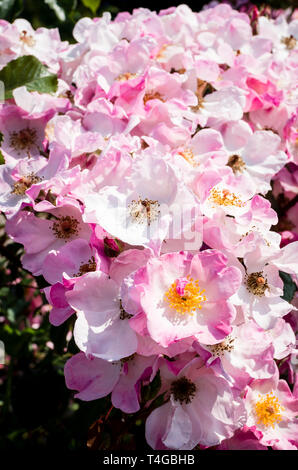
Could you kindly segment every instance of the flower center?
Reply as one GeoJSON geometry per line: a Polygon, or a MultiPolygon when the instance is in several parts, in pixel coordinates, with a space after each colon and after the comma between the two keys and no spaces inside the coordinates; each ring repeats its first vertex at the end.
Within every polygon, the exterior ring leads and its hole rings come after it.
{"type": "Polygon", "coordinates": [[[285,44],[286,48],[289,50],[290,50],[294,49],[297,43],[297,41],[293,35],[288,36],[290,37],[283,37],[281,40],[282,43],[285,44]]]}
{"type": "Polygon", "coordinates": [[[272,426],[274,429],[276,423],[280,422],[282,419],[281,411],[285,408],[280,404],[278,398],[271,392],[263,396],[259,395],[260,399],[255,405],[255,410],[258,420],[258,424],[262,424],[267,427],[272,426]]]}
{"type": "Polygon", "coordinates": [[[197,162],[195,160],[194,154],[192,150],[188,148],[187,148],[182,151],[181,150],[178,154],[182,156],[189,164],[193,166],[197,166],[197,162]]]}
{"type": "Polygon", "coordinates": [[[182,404],[185,403],[187,404],[191,402],[195,395],[197,388],[195,384],[184,376],[179,379],[173,382],[170,389],[171,393],[173,396],[175,401],[179,401],[181,405],[182,404]]]}
{"type": "Polygon", "coordinates": [[[122,302],[120,299],[120,319],[123,320],[132,318],[133,315],[130,314],[125,311],[122,304],[122,302]]]}
{"type": "Polygon", "coordinates": [[[143,199],[139,198],[138,200],[133,200],[129,205],[130,215],[136,222],[141,223],[147,223],[148,225],[157,219],[160,213],[159,206],[161,205],[156,201],[147,199],[143,199]]]}
{"type": "Polygon", "coordinates": [[[269,288],[268,284],[267,279],[263,277],[263,273],[261,272],[254,272],[256,273],[252,273],[246,277],[245,282],[246,280],[246,285],[248,290],[255,295],[259,296],[263,296],[267,288],[268,289],[269,288]]]}
{"type": "Polygon", "coordinates": [[[23,177],[19,180],[13,184],[13,188],[11,192],[13,194],[20,195],[24,195],[27,190],[34,184],[38,184],[43,179],[33,173],[31,173],[28,175],[23,177]]]}
{"type": "Polygon", "coordinates": [[[17,151],[20,150],[30,149],[32,145],[34,145],[36,141],[37,133],[36,129],[28,128],[28,127],[23,129],[18,132],[14,131],[15,132],[10,133],[10,145],[13,149],[17,151]]]}
{"type": "Polygon", "coordinates": [[[228,191],[230,190],[225,189],[221,190],[214,188],[210,191],[210,193],[209,200],[212,202],[217,205],[224,206],[231,206],[242,207],[246,204],[242,202],[240,198],[235,195],[235,193],[228,191]]]}
{"type": "Polygon", "coordinates": [[[131,355],[120,359],[120,363],[121,361],[122,366],[135,359],[136,355],[136,353],[134,353],[131,355]]]}
{"type": "Polygon", "coordinates": [[[204,97],[209,94],[214,93],[212,92],[216,91],[214,87],[209,83],[199,78],[197,78],[197,89],[195,94],[196,94],[198,100],[198,104],[197,105],[192,107],[193,111],[197,111],[202,108],[204,107],[204,97]]]}
{"type": "Polygon", "coordinates": [[[148,91],[144,96],[143,100],[144,104],[144,105],[150,100],[157,99],[163,102],[166,100],[164,99],[163,99],[160,93],[156,91],[148,91]]]}
{"type": "Polygon", "coordinates": [[[192,315],[196,309],[201,309],[202,307],[201,303],[207,300],[206,296],[204,295],[205,289],[200,289],[198,280],[194,280],[188,276],[185,278],[176,279],[171,285],[165,294],[165,297],[171,308],[172,308],[182,315],[188,314],[192,315]]]}
{"type": "Polygon", "coordinates": [[[78,231],[79,221],[73,217],[71,216],[63,216],[53,223],[52,229],[56,237],[60,239],[67,239],[71,237],[73,235],[78,235],[78,231]]]}
{"type": "Polygon", "coordinates": [[[96,271],[96,262],[94,256],[92,256],[88,261],[87,263],[82,263],[80,266],[79,272],[75,275],[73,276],[75,277],[79,277],[89,272],[93,272],[96,271]]]}
{"type": "Polygon", "coordinates": [[[116,77],[116,81],[124,82],[137,77],[137,74],[133,73],[130,73],[129,72],[121,74],[116,77]]]}
{"type": "Polygon", "coordinates": [[[222,357],[226,351],[229,352],[231,352],[234,348],[234,338],[232,338],[229,336],[227,336],[223,342],[213,345],[209,346],[209,348],[213,356],[218,357],[222,357]]]}
{"type": "Polygon", "coordinates": [[[171,68],[170,73],[174,73],[183,74],[187,71],[186,70],[185,68],[181,68],[176,70],[175,68],[171,68]]]}
{"type": "Polygon", "coordinates": [[[227,166],[229,166],[233,171],[235,175],[238,172],[242,173],[245,168],[245,164],[243,160],[240,156],[235,154],[235,155],[230,156],[228,161],[227,166]]]}
{"type": "Polygon", "coordinates": [[[30,47],[33,47],[36,43],[36,42],[32,35],[27,35],[27,31],[25,30],[23,30],[19,37],[20,41],[21,41],[25,44],[30,47]]]}
{"type": "Polygon", "coordinates": [[[161,48],[159,50],[156,56],[156,60],[159,60],[164,58],[164,54],[169,45],[170,44],[164,43],[166,44],[163,44],[161,48]]]}

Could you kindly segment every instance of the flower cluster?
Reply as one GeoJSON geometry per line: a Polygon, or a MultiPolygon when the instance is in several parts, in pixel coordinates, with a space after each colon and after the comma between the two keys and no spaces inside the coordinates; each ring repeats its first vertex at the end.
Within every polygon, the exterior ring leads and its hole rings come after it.
{"type": "Polygon", "coordinates": [[[51,307],[50,322],[57,327],[74,315],[74,338],[80,352],[69,359],[65,367],[66,384],[81,400],[94,400],[111,394],[112,405],[126,413],[136,413],[142,405],[147,411],[146,440],[153,449],[268,449],[298,449],[298,391],[295,382],[296,281],[298,240],[297,217],[298,167],[298,19],[287,17],[288,11],[273,19],[259,15],[252,26],[250,16],[223,3],[195,14],[186,4],[156,12],[142,8],[118,14],[113,21],[108,13],[97,19],[82,18],[74,28],[75,45],[62,42],[57,31],[40,28],[35,31],[27,21],[0,22],[1,67],[24,55],[36,56],[59,80],[55,94],[31,92],[24,86],[18,87],[0,108],[1,150],[5,163],[0,166],[1,209],[7,217],[6,229],[11,238],[24,246],[23,267],[35,276],[43,276],[49,285],[44,290],[51,307]],[[141,400],[142,388],[160,378],[159,406],[141,400]],[[284,215],[278,214],[271,203],[280,198],[285,206],[284,215]],[[286,281],[292,288],[292,296],[285,295],[286,281]]]}

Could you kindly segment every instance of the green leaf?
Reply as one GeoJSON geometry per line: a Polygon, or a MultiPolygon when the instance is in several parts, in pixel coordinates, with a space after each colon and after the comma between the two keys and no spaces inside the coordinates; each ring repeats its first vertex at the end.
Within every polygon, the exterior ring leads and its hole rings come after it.
{"type": "Polygon", "coordinates": [[[97,10],[98,10],[99,6],[100,6],[101,0],[82,0],[82,2],[84,5],[84,6],[88,8],[92,11],[93,15],[95,15],[97,10]]]}
{"type": "Polygon", "coordinates": [[[283,295],[281,298],[289,302],[293,299],[294,296],[297,289],[296,285],[289,274],[279,270],[279,274],[284,284],[283,289],[283,295]]]}
{"type": "Polygon", "coordinates": [[[5,160],[3,155],[0,149],[0,165],[5,164],[5,160]]]}
{"type": "Polygon", "coordinates": [[[0,18],[6,18],[8,14],[14,5],[15,1],[16,0],[0,0],[0,18]]]}
{"type": "Polygon", "coordinates": [[[44,1],[54,12],[59,21],[63,21],[62,22],[66,20],[66,15],[64,9],[62,8],[61,7],[56,0],[44,0],[44,1]]]}
{"type": "Polygon", "coordinates": [[[0,72],[0,81],[4,82],[5,92],[5,99],[9,99],[13,97],[12,90],[25,85],[28,91],[36,91],[42,93],[52,93],[56,91],[58,85],[57,76],[49,72],[47,68],[34,56],[29,55],[27,56],[23,56],[9,62],[0,72]]]}

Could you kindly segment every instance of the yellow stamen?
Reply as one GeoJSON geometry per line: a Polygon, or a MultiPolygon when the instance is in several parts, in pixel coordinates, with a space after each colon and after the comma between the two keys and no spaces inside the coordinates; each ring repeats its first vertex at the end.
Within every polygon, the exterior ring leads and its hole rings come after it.
{"type": "Polygon", "coordinates": [[[258,420],[258,424],[262,424],[267,427],[272,426],[270,427],[274,428],[276,423],[280,422],[282,419],[281,411],[283,411],[284,407],[280,405],[278,398],[271,392],[263,396],[259,395],[260,399],[255,405],[255,410],[258,420]]]}
{"type": "Polygon", "coordinates": [[[182,315],[188,314],[193,315],[196,309],[202,310],[201,303],[207,300],[206,296],[204,295],[205,289],[200,289],[198,280],[194,280],[188,276],[186,277],[189,281],[185,286],[183,295],[180,295],[177,291],[177,279],[172,283],[168,290],[165,294],[165,297],[171,308],[173,308],[177,312],[182,315]]]}
{"type": "Polygon", "coordinates": [[[168,47],[170,45],[168,44],[164,44],[160,49],[157,54],[155,58],[157,59],[155,60],[160,60],[164,58],[164,53],[168,47]]]}
{"type": "Polygon", "coordinates": [[[116,81],[124,82],[137,77],[137,74],[133,73],[131,73],[127,72],[127,73],[120,74],[117,78],[116,76],[116,81]]]}
{"type": "Polygon", "coordinates": [[[209,200],[217,205],[226,206],[231,206],[242,207],[246,204],[244,203],[243,203],[239,197],[238,197],[233,193],[226,189],[222,190],[220,190],[213,188],[210,192],[209,200]]]}
{"type": "Polygon", "coordinates": [[[180,154],[189,164],[193,166],[197,166],[197,162],[195,160],[194,154],[192,150],[190,148],[186,148],[185,150],[179,152],[179,156],[180,154]]]}
{"type": "Polygon", "coordinates": [[[144,104],[144,105],[149,101],[155,99],[157,99],[163,102],[165,101],[165,100],[161,95],[160,93],[156,91],[157,92],[152,91],[148,91],[144,96],[143,100],[144,104]]]}
{"type": "Polygon", "coordinates": [[[20,41],[21,41],[25,44],[30,47],[33,47],[36,43],[36,42],[32,35],[28,35],[26,30],[23,30],[19,37],[20,41]]]}

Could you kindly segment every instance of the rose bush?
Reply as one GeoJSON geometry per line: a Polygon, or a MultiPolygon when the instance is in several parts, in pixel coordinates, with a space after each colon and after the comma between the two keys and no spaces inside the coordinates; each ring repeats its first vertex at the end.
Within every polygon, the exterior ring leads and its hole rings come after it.
{"type": "Polygon", "coordinates": [[[41,28],[34,30],[27,20],[0,21],[1,79],[5,86],[5,102],[0,106],[1,154],[0,180],[1,196],[0,208],[6,216],[6,233],[25,248],[22,267],[47,282],[43,290],[51,307],[49,321],[57,327],[73,316],[73,337],[79,351],[65,365],[66,385],[86,402],[111,395],[111,405],[127,414],[144,412],[146,441],[153,449],[267,449],[298,449],[298,400],[295,339],[297,320],[297,254],[298,82],[298,17],[281,11],[276,18],[240,12],[223,3],[197,13],[184,4],[157,13],[144,8],[118,14],[113,21],[107,12],[100,18],[79,20],[74,29],[75,44],[61,41],[57,30],[41,28]]]}

